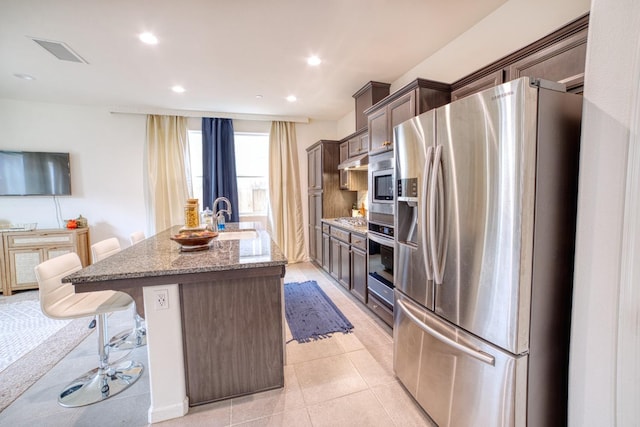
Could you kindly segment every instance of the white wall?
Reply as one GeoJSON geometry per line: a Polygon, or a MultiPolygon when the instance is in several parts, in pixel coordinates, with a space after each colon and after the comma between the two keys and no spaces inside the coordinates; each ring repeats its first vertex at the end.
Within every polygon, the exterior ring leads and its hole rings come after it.
{"type": "MultiPolygon", "coordinates": [[[[129,245],[129,233],[140,229],[149,235],[146,220],[143,180],[143,159],[146,134],[146,116],[137,114],[113,114],[106,108],[28,102],[0,99],[0,149],[34,151],[54,151],[69,152],[72,172],[72,196],[58,197],[63,219],[75,218],[81,214],[89,220],[91,241],[95,242],[113,236],[118,237],[123,248],[129,245]]],[[[38,222],[38,228],[58,228],[65,225],[57,221],[53,197],[0,197],[0,223],[23,223],[38,222]]],[[[308,223],[307,192],[307,173],[306,148],[321,139],[336,139],[336,121],[311,121],[307,124],[296,123],[299,159],[301,195],[305,225],[308,223]]],[[[270,132],[270,121],[234,120],[234,130],[246,132],[270,132]]],[[[190,118],[187,125],[191,129],[200,129],[202,121],[198,118],[190,118]]]]}
{"type": "MultiPolygon", "coordinates": [[[[146,231],[142,174],[143,144],[145,136],[145,117],[110,113],[104,108],[36,103],[0,99],[0,149],[10,149],[30,151],[58,151],[70,153],[72,181],[72,196],[58,197],[63,219],[75,218],[81,214],[88,219],[92,242],[114,236],[119,237],[124,248],[129,245],[128,237],[131,232],[138,230],[146,231]]],[[[0,197],[0,223],[21,223],[38,222],[38,228],[58,228],[65,225],[57,221],[53,197],[0,197]]]]}
{"type": "MultiPolygon", "coordinates": [[[[592,0],[585,80],[578,215],[570,364],[569,425],[577,427],[639,425],[638,376],[640,301],[631,302],[630,323],[619,323],[619,306],[626,307],[626,301],[619,300],[622,278],[633,272],[630,265],[622,262],[630,255],[625,246],[625,209],[631,195],[640,193],[638,181],[630,179],[628,173],[629,153],[638,152],[638,122],[632,127],[633,118],[639,105],[640,63],[640,3],[636,0],[592,0]],[[628,351],[636,351],[630,366],[618,365],[619,345],[628,345],[628,351]],[[619,386],[616,376],[631,385],[631,389],[619,386]],[[630,338],[628,343],[618,341],[618,333],[630,338]],[[635,144],[635,151],[630,149],[630,143],[635,144]]],[[[629,284],[637,297],[640,284],[637,276],[629,284]]],[[[627,221],[637,217],[640,213],[636,210],[627,221]]]]}

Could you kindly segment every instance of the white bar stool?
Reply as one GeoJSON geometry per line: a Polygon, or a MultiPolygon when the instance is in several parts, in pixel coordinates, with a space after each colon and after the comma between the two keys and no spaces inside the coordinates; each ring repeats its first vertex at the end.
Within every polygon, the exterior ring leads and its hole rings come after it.
{"type": "Polygon", "coordinates": [[[43,262],[34,268],[39,287],[39,295],[42,312],[47,316],[54,319],[71,319],[97,315],[97,324],[99,363],[98,367],[84,374],[65,387],[58,397],[59,404],[65,407],[76,407],[88,405],[104,400],[125,390],[139,379],[144,369],[142,363],[130,360],[122,361],[116,364],[109,364],[109,347],[105,342],[107,335],[106,313],[129,309],[134,303],[133,299],[125,293],[114,291],[100,291],[75,294],[73,285],[69,283],[62,283],[61,279],[81,269],[82,265],[77,253],[68,253],[43,262]]]}

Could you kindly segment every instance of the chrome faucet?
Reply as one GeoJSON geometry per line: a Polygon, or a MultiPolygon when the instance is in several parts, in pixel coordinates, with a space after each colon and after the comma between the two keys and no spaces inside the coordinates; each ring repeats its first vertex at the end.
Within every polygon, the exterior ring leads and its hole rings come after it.
{"type": "Polygon", "coordinates": [[[219,197],[214,200],[212,208],[215,210],[214,218],[218,218],[218,214],[222,214],[226,213],[227,214],[229,219],[231,219],[232,211],[232,209],[230,201],[225,197],[219,197]],[[226,209],[223,209],[217,210],[217,206],[220,201],[224,201],[226,205],[226,209]]]}

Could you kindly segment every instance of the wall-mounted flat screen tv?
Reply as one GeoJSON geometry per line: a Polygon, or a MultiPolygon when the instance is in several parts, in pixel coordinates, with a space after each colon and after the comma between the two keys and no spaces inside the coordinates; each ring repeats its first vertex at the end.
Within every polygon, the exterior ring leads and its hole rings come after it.
{"type": "Polygon", "coordinates": [[[59,195],[71,195],[71,183],[69,153],[39,152],[13,151],[0,151],[0,196],[36,196],[59,195]]]}

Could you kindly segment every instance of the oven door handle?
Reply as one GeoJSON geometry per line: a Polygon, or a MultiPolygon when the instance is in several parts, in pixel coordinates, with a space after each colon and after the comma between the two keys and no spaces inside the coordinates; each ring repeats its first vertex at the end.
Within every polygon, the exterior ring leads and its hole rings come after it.
{"type": "Polygon", "coordinates": [[[391,239],[386,238],[375,235],[370,232],[367,236],[369,239],[381,245],[383,245],[393,247],[395,242],[391,239]]]}

